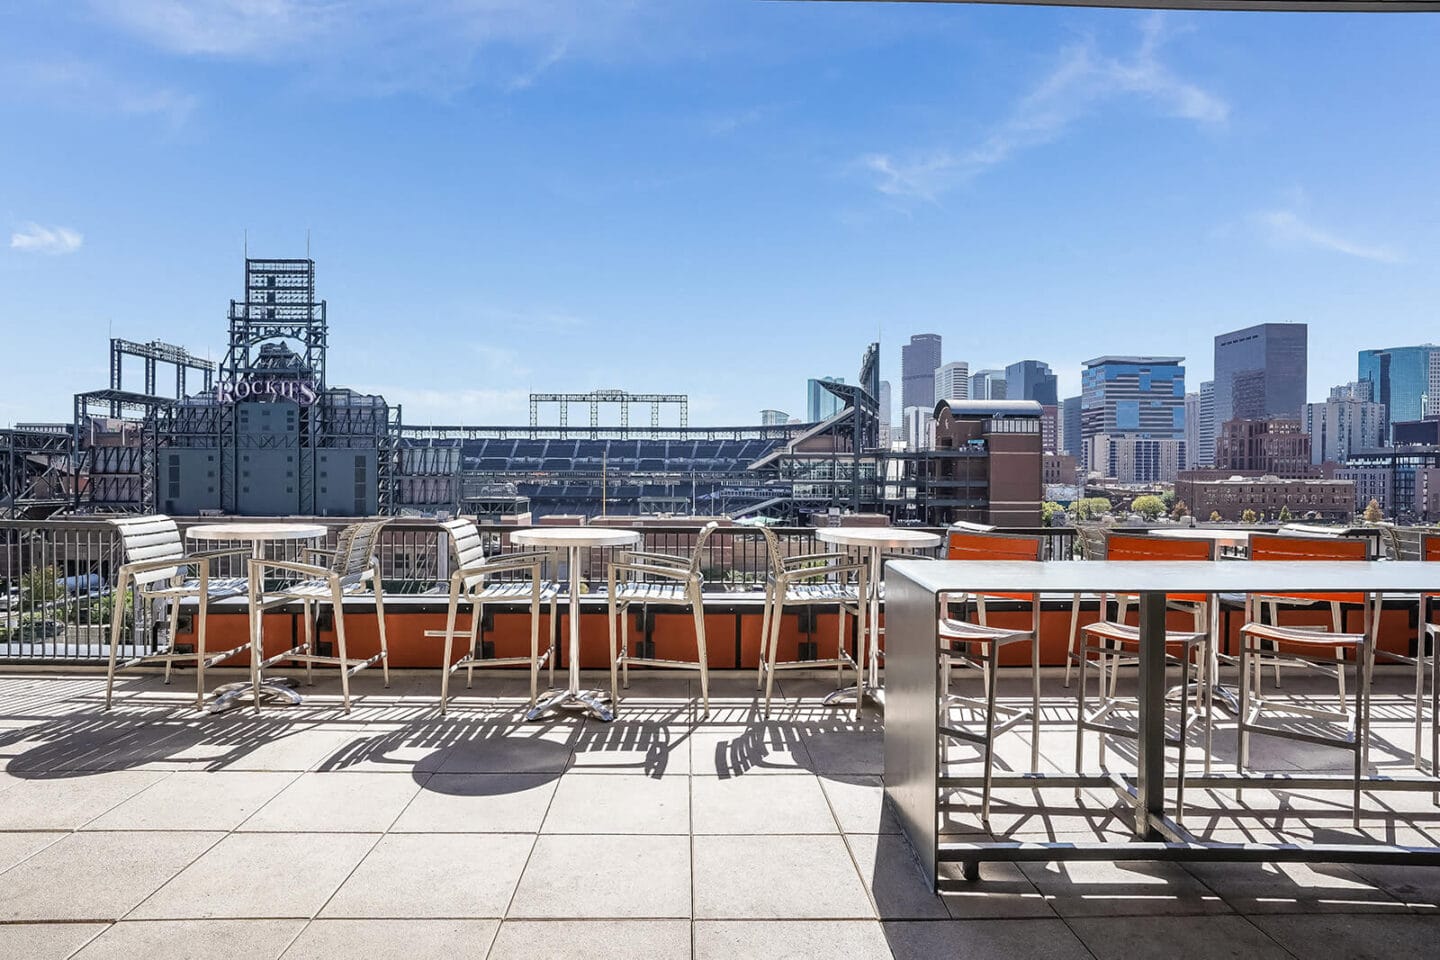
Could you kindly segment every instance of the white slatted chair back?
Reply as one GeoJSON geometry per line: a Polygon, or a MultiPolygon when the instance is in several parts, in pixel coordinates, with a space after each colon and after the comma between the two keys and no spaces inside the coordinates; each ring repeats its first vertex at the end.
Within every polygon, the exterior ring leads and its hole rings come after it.
{"type": "Polygon", "coordinates": [[[372,563],[378,556],[379,534],[388,521],[382,520],[351,524],[342,529],[339,535],[331,565],[331,572],[339,577],[342,585],[346,586],[359,582],[372,567],[372,563]]]}
{"type": "Polygon", "coordinates": [[[784,555],[778,537],[768,526],[762,525],[759,528],[766,542],[772,575],[778,579],[784,572],[784,555]]]}
{"type": "Polygon", "coordinates": [[[690,568],[690,574],[700,574],[705,544],[719,526],[718,522],[712,521],[703,526],[697,537],[692,553],[690,568]]]}
{"type": "Polygon", "coordinates": [[[484,543],[474,522],[463,517],[441,523],[448,534],[452,560],[457,570],[484,562],[484,543]]]}
{"type": "MultiPolygon", "coordinates": [[[[185,556],[178,528],[172,519],[164,515],[151,515],[142,517],[123,518],[110,521],[119,534],[124,552],[124,562],[133,563],[173,559],[179,561],[185,556]]],[[[172,580],[179,572],[178,565],[149,570],[134,574],[134,584],[140,589],[172,580]]]]}

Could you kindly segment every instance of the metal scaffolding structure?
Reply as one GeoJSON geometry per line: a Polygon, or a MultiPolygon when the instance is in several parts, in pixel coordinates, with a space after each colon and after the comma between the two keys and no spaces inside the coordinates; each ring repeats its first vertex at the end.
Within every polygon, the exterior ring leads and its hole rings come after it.
{"type": "MultiPolygon", "coordinates": [[[[212,389],[216,366],[211,361],[196,357],[184,348],[157,340],[141,343],[118,338],[110,338],[110,390],[123,391],[123,359],[128,356],[144,360],[144,395],[157,396],[157,369],[159,363],[172,364],[175,369],[175,399],[186,397],[187,370],[199,371],[203,378],[203,389],[207,392],[212,389]]],[[[121,415],[118,408],[112,409],[111,416],[117,417],[121,415]]]]}
{"type": "Polygon", "coordinates": [[[0,429],[0,514],[16,519],[38,510],[44,515],[67,504],[72,473],[72,432],[67,424],[22,424],[10,429],[0,429]]]}
{"type": "Polygon", "coordinates": [[[75,394],[72,445],[74,462],[86,479],[84,484],[74,483],[72,506],[76,512],[144,513],[157,511],[156,475],[163,420],[177,403],[176,399],[119,390],[99,390],[75,394]],[[108,438],[119,442],[106,442],[101,433],[109,434],[108,438]],[[102,431],[102,424],[117,429],[102,431]]]}
{"type": "Polygon", "coordinates": [[[650,404],[650,430],[657,431],[661,428],[660,413],[662,404],[679,405],[679,426],[684,429],[688,424],[688,396],[679,394],[633,394],[623,390],[609,389],[580,393],[531,393],[529,406],[532,435],[539,429],[539,404],[555,403],[559,405],[559,425],[562,429],[568,426],[568,408],[571,403],[587,404],[589,408],[591,438],[598,438],[600,434],[599,412],[601,404],[614,404],[620,407],[621,430],[628,430],[630,405],[635,404],[650,404]]]}

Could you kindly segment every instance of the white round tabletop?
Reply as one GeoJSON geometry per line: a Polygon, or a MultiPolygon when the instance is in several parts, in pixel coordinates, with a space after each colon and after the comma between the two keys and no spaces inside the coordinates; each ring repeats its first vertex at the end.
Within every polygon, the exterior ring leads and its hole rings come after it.
{"type": "Polygon", "coordinates": [[[889,527],[829,527],[816,529],[816,538],[824,542],[846,545],[895,549],[932,547],[942,542],[939,534],[918,530],[889,527]]]}
{"type": "Polygon", "coordinates": [[[185,534],[188,539],[250,542],[315,539],[324,537],[328,532],[325,526],[314,524],[241,522],[243,523],[203,524],[187,528],[185,534]]]}
{"type": "Polygon", "coordinates": [[[638,531],[598,527],[575,526],[571,527],[546,527],[515,531],[510,536],[512,541],[519,544],[546,547],[609,547],[630,545],[640,541],[641,535],[638,531]]]}

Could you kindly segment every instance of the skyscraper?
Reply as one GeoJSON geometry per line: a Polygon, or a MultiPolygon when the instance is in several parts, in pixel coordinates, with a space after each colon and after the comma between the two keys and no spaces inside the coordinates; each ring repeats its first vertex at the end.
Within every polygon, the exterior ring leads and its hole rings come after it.
{"type": "Polygon", "coordinates": [[[789,414],[783,411],[772,409],[765,409],[760,411],[762,426],[784,425],[790,420],[789,414]]]}
{"type": "Polygon", "coordinates": [[[977,370],[970,378],[970,399],[977,400],[993,400],[1008,399],[1007,384],[1004,371],[996,369],[977,370]]]}
{"type": "Polygon", "coordinates": [[[1218,429],[1232,419],[1300,418],[1306,399],[1307,355],[1307,325],[1302,323],[1266,323],[1216,336],[1214,343],[1215,420],[1218,429]]]}
{"type": "Polygon", "coordinates": [[[1185,422],[1186,462],[1184,466],[1188,469],[1198,466],[1198,457],[1200,449],[1199,437],[1201,396],[1198,391],[1186,393],[1184,406],[1185,412],[1185,422]]]}
{"type": "Polygon", "coordinates": [[[1370,399],[1386,406],[1384,434],[1388,443],[1390,433],[1389,424],[1399,421],[1420,419],[1428,413],[1440,412],[1440,347],[1431,344],[1359,351],[1358,374],[1360,381],[1369,381],[1371,392],[1370,399]]]}
{"type": "Polygon", "coordinates": [[[1081,431],[1081,397],[1077,396],[1064,399],[1062,404],[1061,423],[1061,448],[1063,452],[1075,458],[1078,463],[1083,463],[1083,447],[1081,431]]]}
{"type": "Polygon", "coordinates": [[[829,418],[844,408],[844,401],[823,387],[822,382],[844,383],[844,378],[827,378],[809,379],[807,383],[807,422],[816,423],[829,418]]]}
{"type": "Polygon", "coordinates": [[[1332,388],[1329,399],[1322,403],[1309,403],[1306,408],[1305,430],[1311,436],[1311,463],[1344,462],[1356,451],[1375,448],[1384,445],[1385,429],[1385,412],[1383,404],[1368,400],[1368,381],[1361,381],[1359,390],[1354,383],[1332,388]]]}
{"type": "Polygon", "coordinates": [[[1034,400],[1045,406],[1058,406],[1058,397],[1057,378],[1046,363],[1035,360],[1024,360],[1005,367],[1006,391],[1004,398],[1014,400],[1034,400]]]}
{"type": "Polygon", "coordinates": [[[934,391],[934,374],[941,364],[941,337],[937,334],[918,334],[912,336],[909,343],[901,346],[902,388],[902,408],[921,407],[932,409],[935,402],[934,391]]]}
{"type": "Polygon", "coordinates": [[[880,442],[882,448],[888,448],[891,442],[893,430],[891,384],[886,379],[879,382],[878,411],[880,442]]]}
{"type": "Polygon", "coordinates": [[[1114,470],[1117,455],[1126,451],[1123,459],[1135,465],[1133,478],[1124,470],[1121,475],[1128,483],[1173,480],[1172,464],[1183,464],[1185,398],[1183,357],[1105,356],[1086,361],[1082,373],[1081,430],[1087,468],[1108,471],[1114,470]],[[1113,442],[1122,439],[1171,442],[1135,446],[1113,442]]]}
{"type": "Polygon", "coordinates": [[[1202,467],[1213,467],[1215,463],[1216,445],[1215,387],[1215,380],[1201,382],[1199,393],[1199,422],[1196,433],[1200,447],[1191,461],[1202,467]]]}
{"type": "Polygon", "coordinates": [[[942,400],[964,400],[969,398],[969,390],[970,380],[968,363],[960,361],[943,364],[934,374],[934,391],[933,402],[937,403],[942,400]]]}

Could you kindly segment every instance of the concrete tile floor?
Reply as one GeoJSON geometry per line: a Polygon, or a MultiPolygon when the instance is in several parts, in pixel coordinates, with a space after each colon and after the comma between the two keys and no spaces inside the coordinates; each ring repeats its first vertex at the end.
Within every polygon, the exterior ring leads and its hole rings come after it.
{"type": "MultiPolygon", "coordinates": [[[[569,716],[529,725],[521,721],[525,683],[485,673],[438,714],[438,676],[398,672],[389,691],[370,673],[356,678],[354,711],[340,712],[335,678],[321,674],[302,707],[206,716],[189,707],[184,673],[168,688],[149,675],[122,679],[114,711],[103,712],[101,677],[14,672],[0,676],[0,957],[69,960],[145,955],[152,958],[540,957],[896,957],[1189,958],[1399,957],[1428,955],[1440,940],[1440,869],[1353,865],[991,864],[979,886],[947,873],[940,895],[926,889],[883,798],[883,718],[821,705],[834,675],[780,677],[772,720],[758,716],[751,674],[716,674],[709,719],[699,717],[697,679],[634,672],[619,721],[608,725],[569,716]]],[[[1330,839],[1355,836],[1343,794],[1190,791],[1186,820],[1191,828],[1224,839],[1330,839]]],[[[1011,839],[1124,838],[1127,816],[1113,794],[1051,790],[997,790],[990,828],[1011,839]]],[[[1417,843],[1440,843],[1440,808],[1421,792],[1366,796],[1361,835],[1417,843]]],[[[1412,768],[1406,674],[1393,674],[1377,685],[1375,767],[1403,776],[1412,768]]],[[[1047,770],[1074,765],[1073,695],[1047,675],[1040,755],[1047,770]]],[[[1343,754],[1257,738],[1256,765],[1268,769],[1344,769],[1343,754]]],[[[969,792],[958,791],[946,827],[960,837],[982,836],[969,792]]],[[[1018,729],[997,745],[1000,769],[1027,768],[1029,730],[1018,729]]],[[[1233,770],[1234,734],[1225,717],[1214,734],[1217,768],[1233,770]]],[[[1134,745],[1116,738],[1106,748],[1110,769],[1133,769],[1134,745]]],[[[1005,677],[1001,695],[1026,700],[1028,685],[1005,677]]],[[[1286,676],[1286,691],[1309,696],[1303,678],[1286,676]]],[[[1099,757],[1094,734],[1086,742],[1087,764],[1099,757]]]]}

